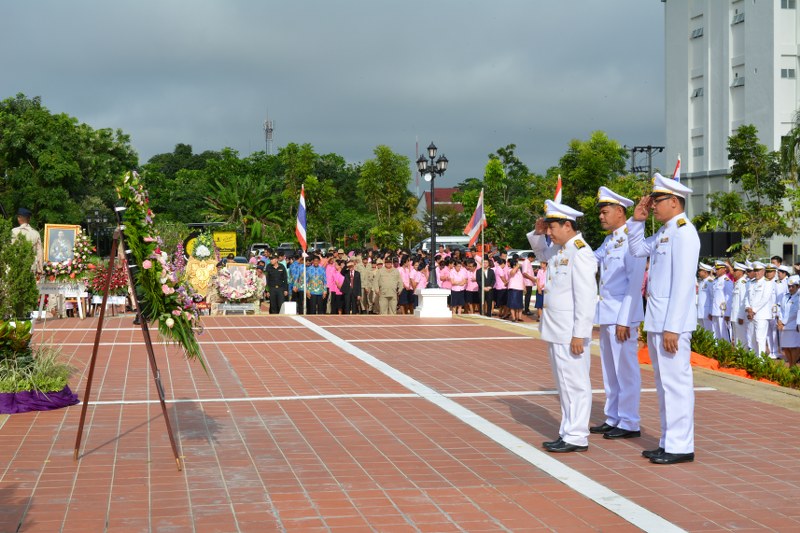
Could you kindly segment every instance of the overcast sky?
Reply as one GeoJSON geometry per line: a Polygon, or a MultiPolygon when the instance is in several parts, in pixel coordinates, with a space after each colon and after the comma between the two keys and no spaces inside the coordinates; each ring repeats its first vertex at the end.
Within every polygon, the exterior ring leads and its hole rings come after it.
{"type": "Polygon", "coordinates": [[[586,139],[593,130],[602,130],[626,145],[664,144],[664,8],[660,0],[184,0],[41,0],[4,0],[0,6],[0,99],[20,93],[40,97],[53,113],[65,112],[96,128],[119,128],[130,135],[142,163],[157,153],[171,152],[177,143],[191,144],[196,152],[232,147],[243,156],[265,148],[263,124],[268,111],[275,124],[275,150],[290,142],[311,143],[318,153],[338,153],[350,162],[365,161],[379,143],[414,159],[416,137],[422,150],[433,140],[451,162],[441,185],[454,185],[469,177],[481,177],[490,151],[515,142],[518,156],[534,171],[541,172],[556,164],[572,138],[586,139]]]}

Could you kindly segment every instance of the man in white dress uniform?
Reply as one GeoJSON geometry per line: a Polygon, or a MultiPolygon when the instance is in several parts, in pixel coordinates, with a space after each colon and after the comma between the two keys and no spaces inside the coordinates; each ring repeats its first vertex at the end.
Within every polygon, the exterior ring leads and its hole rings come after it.
{"type": "Polygon", "coordinates": [[[711,287],[714,281],[713,275],[714,269],[706,263],[700,262],[698,266],[697,306],[697,314],[698,324],[708,331],[713,333],[713,329],[710,317],[710,309],[711,287]]]}
{"type": "Polygon", "coordinates": [[[767,352],[767,341],[769,322],[773,317],[774,295],[774,284],[765,279],[765,263],[756,261],[752,263],[755,273],[755,277],[750,283],[746,297],[745,307],[749,323],[748,336],[750,343],[750,349],[757,354],[761,354],[767,352]]]}
{"type": "Polygon", "coordinates": [[[714,264],[716,276],[710,287],[709,297],[709,318],[711,322],[712,330],[715,338],[730,342],[729,324],[731,313],[731,300],[733,292],[733,283],[727,275],[727,264],[723,261],[718,260],[714,264]]]}
{"type": "Polygon", "coordinates": [[[730,318],[732,338],[732,344],[741,343],[745,346],[748,346],[747,337],[747,331],[745,307],[745,295],[747,290],[748,278],[745,274],[747,267],[744,263],[734,262],[733,268],[733,272],[735,280],[731,301],[731,313],[730,318]]]}
{"type": "Polygon", "coordinates": [[[540,324],[541,338],[548,343],[550,360],[559,395],[562,415],[558,439],[542,444],[547,451],[557,453],[586,451],[588,447],[589,423],[592,396],[589,372],[591,358],[589,347],[593,328],[594,306],[597,296],[596,272],[597,262],[591,249],[583,240],[577,229],[576,219],[584,214],[567,206],[547,200],[545,204],[545,218],[537,220],[534,231],[528,234],[528,239],[537,258],[548,263],[548,278],[544,294],[543,315],[540,324]]]}
{"type": "Polygon", "coordinates": [[[645,451],[641,454],[655,464],[673,464],[694,461],[694,397],[692,369],[690,363],[690,339],[698,323],[695,299],[695,270],[699,257],[700,244],[697,231],[684,213],[686,197],[693,191],[675,180],[656,174],[651,195],[641,198],[628,222],[629,251],[635,256],[650,257],[648,296],[644,327],[647,332],[649,353],[652,360],[659,400],[660,421],[662,433],[658,448],[645,451]],[[651,211],[662,226],[652,237],[644,238],[645,223],[651,211]]]}
{"type": "Polygon", "coordinates": [[[591,433],[602,434],[605,439],[631,438],[640,436],[640,424],[639,408],[641,385],[641,377],[638,359],[638,328],[644,316],[641,292],[646,263],[645,257],[634,257],[628,253],[627,218],[626,209],[635,202],[601,186],[598,192],[598,204],[601,227],[610,233],[595,253],[600,269],[600,286],[595,322],[600,326],[600,349],[606,399],[604,410],[606,418],[602,424],[590,428],[591,433]]]}

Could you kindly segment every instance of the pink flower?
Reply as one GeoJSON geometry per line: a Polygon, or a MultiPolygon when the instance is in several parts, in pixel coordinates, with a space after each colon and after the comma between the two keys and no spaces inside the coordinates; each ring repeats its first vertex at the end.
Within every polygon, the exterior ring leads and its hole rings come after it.
{"type": "Polygon", "coordinates": [[[162,292],[166,295],[169,295],[173,293],[174,291],[174,289],[173,289],[166,284],[163,284],[161,288],[162,288],[162,292]]]}
{"type": "Polygon", "coordinates": [[[176,316],[180,316],[181,314],[181,310],[177,309],[176,309],[172,311],[172,315],[176,316]]]}
{"type": "Polygon", "coordinates": [[[144,260],[142,264],[142,267],[145,269],[150,269],[152,266],[152,262],[149,260],[144,260]]]}
{"type": "Polygon", "coordinates": [[[152,237],[148,236],[143,238],[144,242],[150,243],[152,242],[156,242],[156,239],[152,237]]]}

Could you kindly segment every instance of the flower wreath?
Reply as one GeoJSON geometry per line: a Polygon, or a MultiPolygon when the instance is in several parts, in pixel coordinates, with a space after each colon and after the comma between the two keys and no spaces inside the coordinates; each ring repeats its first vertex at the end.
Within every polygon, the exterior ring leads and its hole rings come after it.
{"type": "Polygon", "coordinates": [[[76,236],[73,251],[73,258],[62,262],[46,262],[43,266],[43,273],[46,279],[50,281],[72,281],[86,277],[90,271],[97,267],[90,260],[95,249],[91,242],[90,238],[86,233],[78,232],[76,236]]]}
{"type": "Polygon", "coordinates": [[[191,256],[199,260],[205,260],[212,256],[217,250],[215,242],[211,233],[207,232],[201,232],[196,238],[191,256]]]}
{"type": "Polygon", "coordinates": [[[236,301],[249,299],[264,293],[266,285],[265,280],[257,276],[255,269],[251,268],[244,269],[242,268],[236,269],[241,275],[241,281],[236,284],[232,284],[233,271],[228,268],[222,268],[217,275],[217,284],[220,296],[230,301],[236,301]]]}
{"type": "Polygon", "coordinates": [[[153,225],[153,213],[149,206],[149,198],[137,172],[127,172],[116,186],[120,199],[126,208],[124,212],[124,232],[127,246],[131,252],[130,261],[141,308],[140,312],[147,321],[158,322],[158,331],[166,338],[180,345],[189,359],[196,359],[206,368],[194,333],[201,331],[196,303],[199,299],[193,289],[181,279],[175,265],[170,261],[167,253],[161,250],[161,241],[153,225]]]}

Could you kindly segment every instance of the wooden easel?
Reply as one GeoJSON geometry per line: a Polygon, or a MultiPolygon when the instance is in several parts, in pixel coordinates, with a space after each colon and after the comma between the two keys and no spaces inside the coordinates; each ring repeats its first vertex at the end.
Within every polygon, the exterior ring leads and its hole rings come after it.
{"type": "MultiPolygon", "coordinates": [[[[125,250],[124,226],[121,219],[121,214],[126,208],[117,206],[116,211],[118,225],[114,233],[109,263],[108,276],[101,306],[91,360],[83,400],[74,453],[74,459],[78,461],[82,435],[89,399],[104,320],[111,279],[113,274],[117,256],[117,250],[120,243],[125,250]]],[[[140,313],[141,307],[135,290],[133,290],[133,298],[141,327],[153,377],[159,397],[162,412],[178,470],[182,471],[182,463],[171,425],[165,401],[165,395],[160,373],[157,364],[147,321],[140,313]]],[[[127,273],[131,287],[135,287],[134,278],[131,271],[138,266],[128,264],[127,273]]]]}

